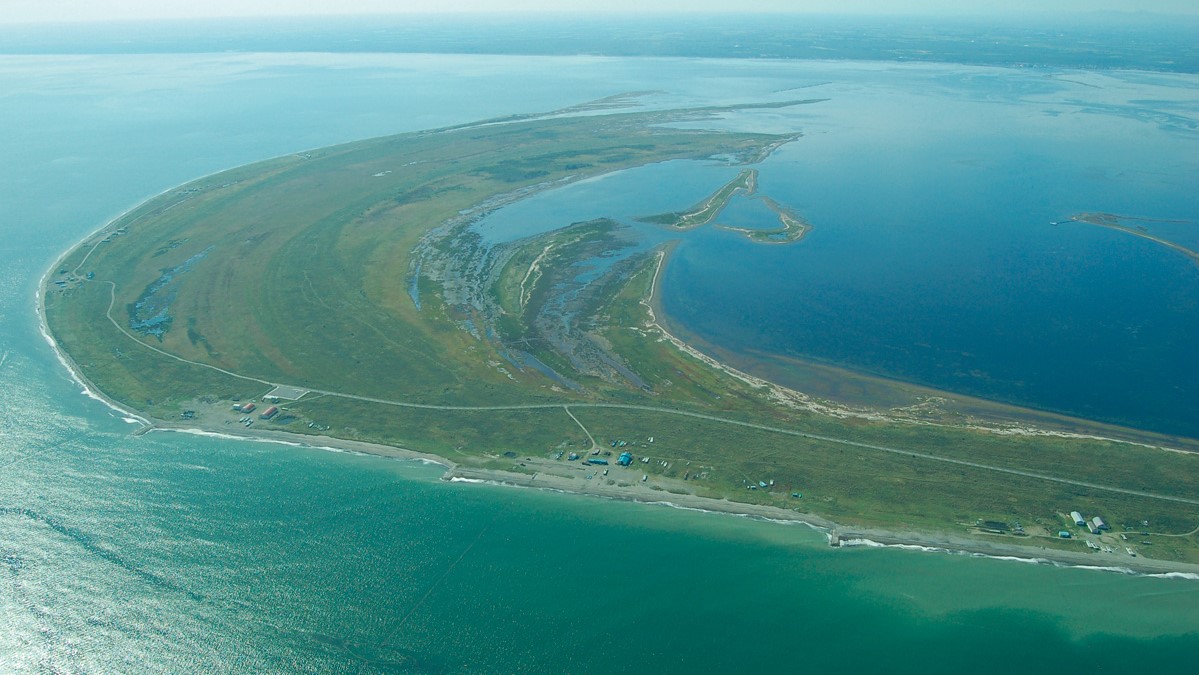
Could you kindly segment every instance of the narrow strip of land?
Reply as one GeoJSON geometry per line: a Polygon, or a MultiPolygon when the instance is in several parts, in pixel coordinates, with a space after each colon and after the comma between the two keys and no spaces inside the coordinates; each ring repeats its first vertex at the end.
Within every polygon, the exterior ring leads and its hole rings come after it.
{"type": "MultiPolygon", "coordinates": [[[[1199,506],[1199,500],[1063,478],[1020,469],[1002,467],[908,450],[731,419],[707,414],[661,407],[611,403],[543,403],[476,406],[425,404],[371,397],[342,392],[307,388],[311,393],[404,408],[449,411],[494,411],[539,410],[562,408],[584,432],[595,448],[596,442],[588,430],[567,407],[628,410],[676,415],[796,437],[931,461],[945,463],[1074,486],[1158,500],[1199,506]]],[[[207,368],[229,376],[273,387],[287,385],[237,373],[208,364],[183,358],[152,346],[130,334],[110,315],[115,302],[116,284],[109,281],[112,297],[106,316],[120,332],[138,344],[159,354],[187,364],[207,368]]]]}
{"type": "Polygon", "coordinates": [[[1122,221],[1135,221],[1182,224],[1188,221],[1142,218],[1103,213],[1084,213],[1070,217],[1071,221],[1095,225],[1112,229],[1145,239],[1173,250],[1187,257],[1195,264],[1199,266],[1199,252],[1172,241],[1139,229],[1125,225],[1122,221]]]}

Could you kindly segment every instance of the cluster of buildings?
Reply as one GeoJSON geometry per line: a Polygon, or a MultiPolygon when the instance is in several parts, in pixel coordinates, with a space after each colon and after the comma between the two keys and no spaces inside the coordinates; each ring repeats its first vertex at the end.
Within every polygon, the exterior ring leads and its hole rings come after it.
{"type": "MultiPolygon", "coordinates": [[[[232,408],[235,412],[248,413],[253,412],[258,406],[252,401],[244,404],[235,404],[232,408]]],[[[268,420],[276,416],[280,409],[275,405],[271,405],[258,416],[262,419],[268,420]]]]}
{"type": "MultiPolygon", "coordinates": [[[[1070,516],[1076,526],[1083,527],[1087,527],[1091,534],[1099,534],[1103,531],[1111,530],[1109,526],[1100,516],[1096,516],[1088,520],[1078,511],[1071,511],[1070,516]]],[[[1067,530],[1063,530],[1059,532],[1059,536],[1063,538],[1069,538],[1073,535],[1067,530]]]]}

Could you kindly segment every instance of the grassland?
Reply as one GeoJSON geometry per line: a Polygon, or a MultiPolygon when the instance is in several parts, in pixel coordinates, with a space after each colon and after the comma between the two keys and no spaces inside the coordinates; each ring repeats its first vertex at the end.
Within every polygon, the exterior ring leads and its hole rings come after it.
{"type": "MultiPolygon", "coordinates": [[[[951,533],[1086,553],[1082,542],[1060,540],[1069,510],[1102,515],[1117,531],[1093,539],[1116,550],[1099,562],[1131,565],[1119,533],[1135,532],[1140,555],[1199,564],[1199,458],[1192,442],[1127,431],[1128,443],[1078,420],[1073,428],[1094,434],[1048,432],[950,415],[850,408],[775,386],[715,361],[671,336],[653,310],[656,280],[667,251],[628,256],[582,285],[576,267],[617,247],[623,227],[610,219],[578,224],[516,242],[487,247],[469,225],[490,210],[543,189],[651,162],[720,157],[750,164],[793,136],[676,129],[669,122],[702,120],[719,109],[512,118],[359,142],[261,162],[197,181],[149,200],[89,238],[51,269],[43,294],[46,325],[81,377],[119,404],[164,424],[242,431],[247,416],[231,411],[233,403],[261,399],[278,383],[310,391],[269,421],[250,416],[253,427],[391,446],[441,456],[463,467],[575,479],[587,471],[568,454],[611,459],[627,448],[637,459],[631,468],[612,466],[614,484],[816,514],[850,526],[951,533]],[[985,534],[978,522],[1011,524],[1008,534],[985,534]]],[[[734,195],[754,192],[755,172],[750,167],[691,210],[656,218],[664,228],[681,231],[713,221],[734,195]]],[[[808,226],[778,204],[784,238],[797,242],[808,226]]]]}

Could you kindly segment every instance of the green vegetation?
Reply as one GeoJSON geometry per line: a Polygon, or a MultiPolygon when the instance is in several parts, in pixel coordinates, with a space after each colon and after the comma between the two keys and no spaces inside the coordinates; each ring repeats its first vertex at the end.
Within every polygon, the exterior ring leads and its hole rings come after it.
{"type": "MultiPolygon", "coordinates": [[[[747,377],[680,346],[658,323],[651,306],[655,279],[668,251],[627,256],[581,283],[578,265],[619,248],[624,227],[610,219],[576,224],[526,240],[487,247],[468,226],[482,214],[537,190],[646,163],[685,158],[729,157],[754,162],[792,136],[678,129],[668,122],[701,120],[720,109],[523,117],[359,142],[262,162],[206,178],[150,200],[95,235],[62,260],[44,292],[47,325],[83,375],[114,400],[153,418],[219,428],[249,419],[230,412],[231,402],[262,398],[278,383],[311,390],[271,420],[248,420],[260,427],[371,442],[438,454],[464,465],[533,473],[578,468],[558,453],[609,451],[622,441],[641,461],[629,469],[650,488],[763,504],[821,514],[847,524],[964,532],[978,521],[1022,522],[1039,545],[1086,549],[1052,539],[1070,509],[1103,515],[1114,527],[1151,531],[1152,556],[1199,562],[1199,455],[1161,450],[1156,445],[1195,447],[1192,441],[1128,432],[1148,445],[1077,436],[998,432],[961,416],[849,410],[747,377]]],[[[691,210],[648,219],[679,231],[713,222],[735,194],[754,194],[757,172],[747,169],[691,210]]],[[[763,242],[798,241],[810,228],[799,216],[760,196],[780,217],[782,228],[745,234],[763,242]]],[[[621,103],[616,99],[572,111],[596,111],[621,103]]]]}

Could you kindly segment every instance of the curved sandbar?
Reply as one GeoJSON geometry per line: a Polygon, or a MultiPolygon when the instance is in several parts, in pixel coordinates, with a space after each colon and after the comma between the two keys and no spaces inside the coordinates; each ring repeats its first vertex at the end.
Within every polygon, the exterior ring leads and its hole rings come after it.
{"type": "Polygon", "coordinates": [[[772,229],[756,229],[735,227],[716,223],[715,228],[740,233],[755,243],[784,244],[801,241],[813,227],[804,218],[768,196],[758,194],[758,171],[754,169],[745,169],[734,178],[701,202],[684,211],[646,216],[637,219],[643,222],[657,224],[676,230],[687,231],[715,222],[736,195],[740,195],[760,201],[779,218],[780,227],[772,229]]]}
{"type": "Polygon", "coordinates": [[[665,225],[676,230],[690,230],[711,223],[727,206],[730,200],[738,194],[752,195],[756,192],[758,173],[756,169],[746,169],[711,195],[685,211],[645,216],[638,219],[643,222],[665,225]]]}
{"type": "Polygon", "coordinates": [[[1080,544],[1055,538],[1062,511],[1100,512],[1112,524],[1154,522],[1153,557],[1199,561],[1195,535],[1199,456],[1092,437],[1029,433],[1017,437],[967,419],[912,417],[900,411],[851,411],[738,373],[679,345],[655,323],[645,304],[660,265],[658,256],[633,257],[578,296],[569,314],[544,313],[563,302],[558,290],[579,261],[602,252],[621,230],[612,220],[579,224],[503,248],[488,248],[470,228],[474,218],[505,203],[565,182],[665,159],[733,156],[749,162],[791,137],[673,129],[664,123],[705,118],[713,109],[507,119],[337,146],[234,169],[165,193],[126,214],[67,254],[49,275],[43,291],[47,327],[83,379],[118,404],[165,425],[244,434],[267,431],[385,445],[446,458],[463,471],[507,471],[615,493],[712,498],[818,516],[855,526],[984,537],[1085,553],[1080,544]],[[1025,534],[990,535],[977,530],[975,522],[1019,521],[1025,534]],[[295,400],[263,400],[277,383],[308,392],[295,400]],[[563,332],[553,333],[541,317],[573,316],[563,332]],[[609,475],[582,462],[588,458],[609,459],[609,475]],[[513,358],[516,343],[538,362],[513,358]],[[632,454],[632,467],[615,464],[621,452],[632,454]]]}
{"type": "Polygon", "coordinates": [[[812,226],[806,219],[766,195],[752,195],[763,202],[778,218],[781,226],[773,229],[757,229],[741,228],[720,224],[714,225],[719,229],[730,231],[739,232],[752,241],[767,244],[786,244],[800,241],[811,231],[812,226]]]}
{"type": "Polygon", "coordinates": [[[1087,212],[1071,216],[1068,220],[1109,228],[1148,240],[1182,254],[1191,260],[1194,264],[1199,265],[1199,252],[1160,236],[1155,235],[1138,223],[1163,223],[1186,224],[1186,221],[1154,219],[1099,212],[1087,212]]]}

